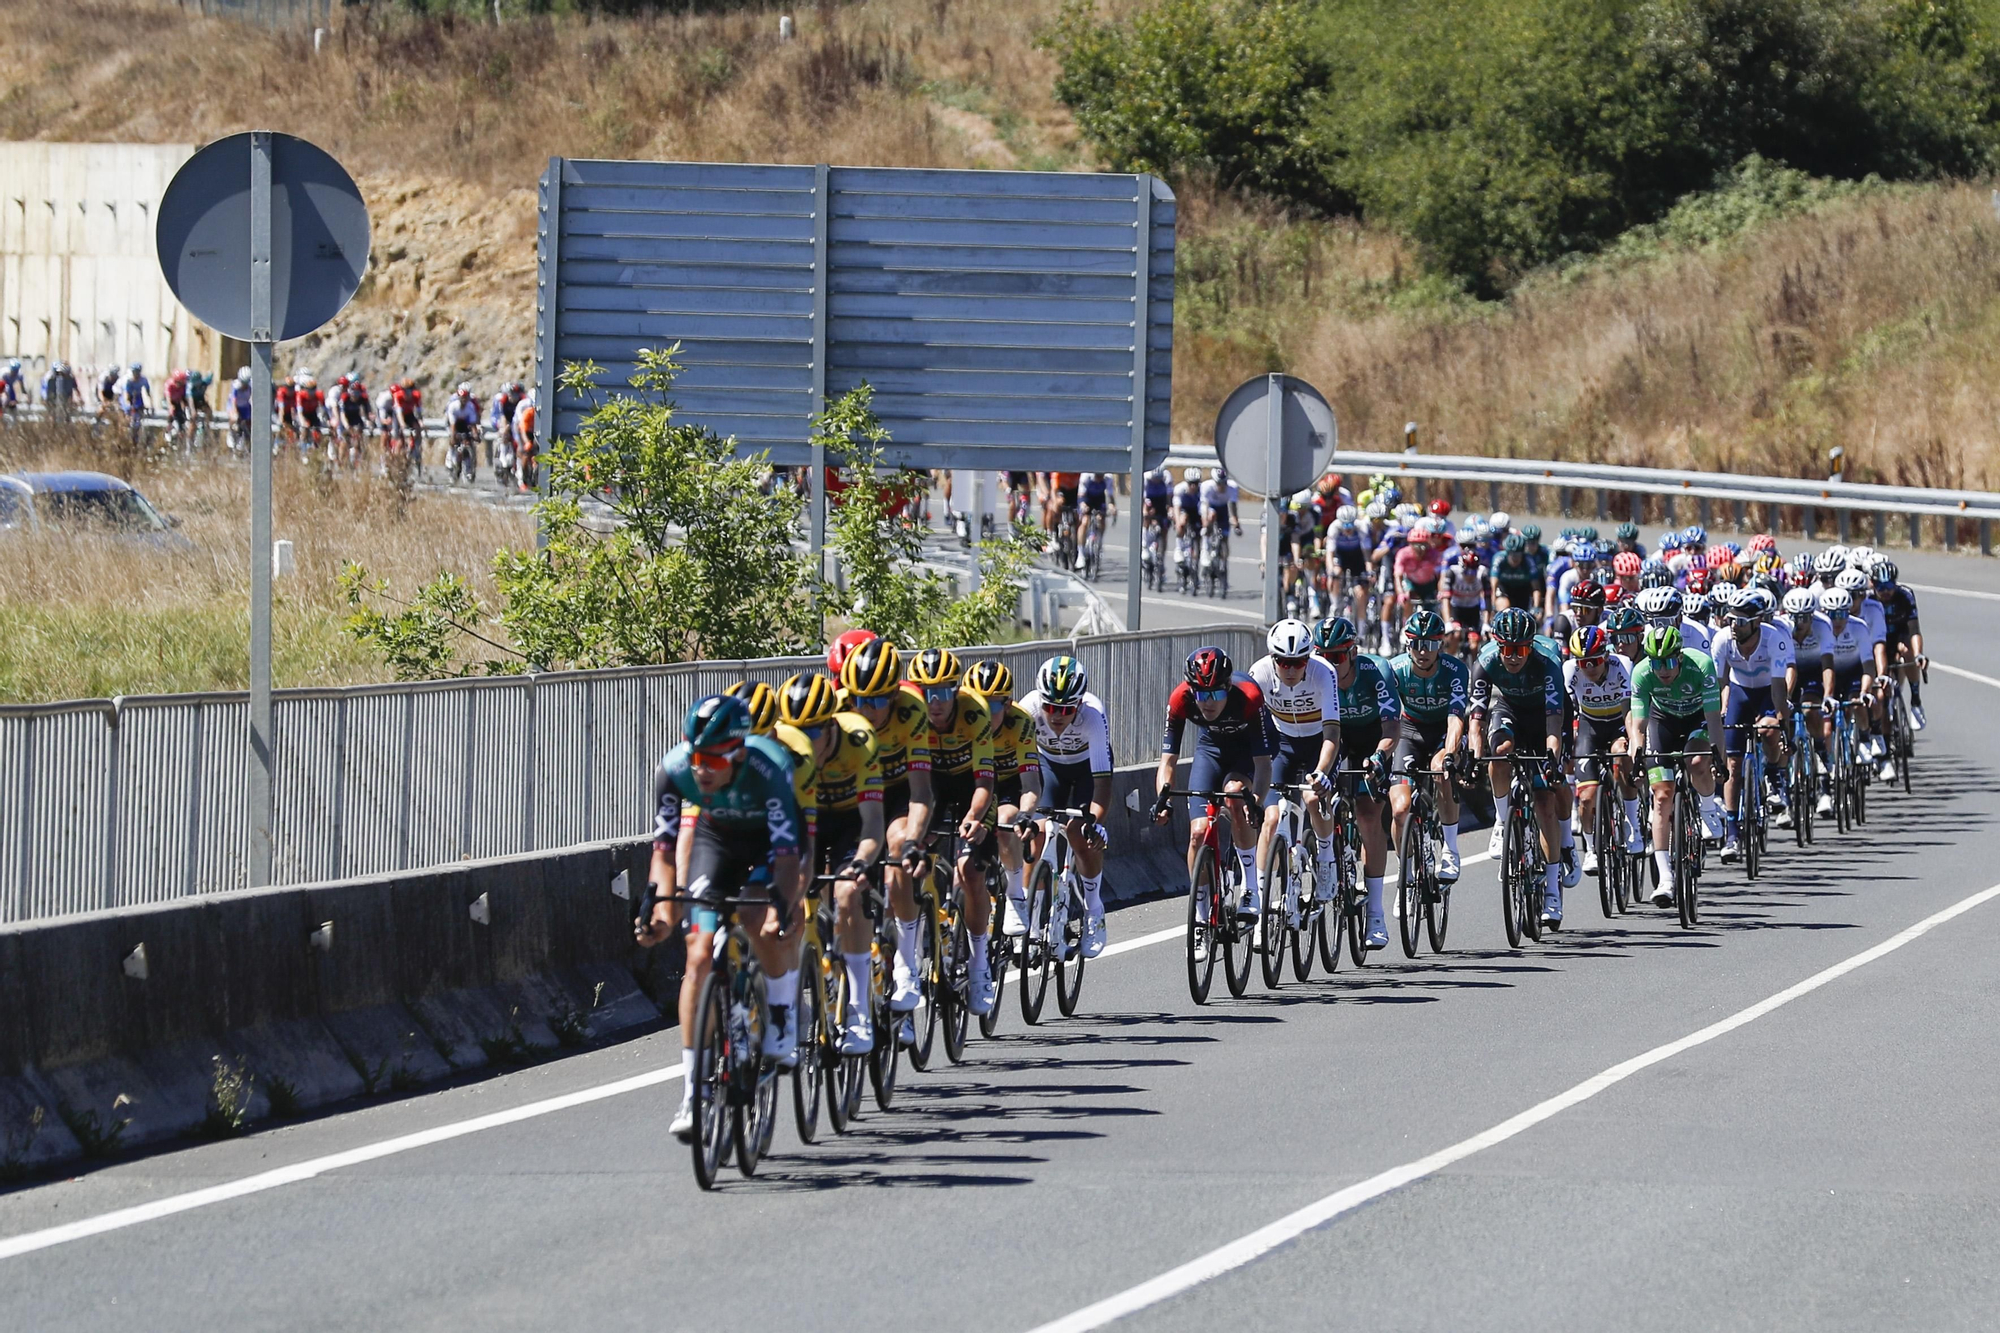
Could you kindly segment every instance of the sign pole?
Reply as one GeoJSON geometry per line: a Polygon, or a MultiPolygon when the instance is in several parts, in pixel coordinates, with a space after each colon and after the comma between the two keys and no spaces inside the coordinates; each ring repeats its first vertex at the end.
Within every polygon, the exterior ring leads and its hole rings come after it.
{"type": "Polygon", "coordinates": [[[1267,469],[1264,490],[1264,616],[1267,624],[1275,623],[1281,616],[1282,605],[1281,584],[1282,575],[1279,530],[1283,501],[1280,495],[1284,449],[1284,375],[1272,372],[1267,378],[1266,400],[1268,440],[1267,469]]]}
{"type": "Polygon", "coordinates": [[[271,636],[273,523],[272,516],[273,327],[272,306],[272,136],[268,131],[251,134],[250,341],[252,379],[250,609],[250,747],[246,798],[249,839],[248,885],[255,887],[273,883],[273,793],[271,636]]]}

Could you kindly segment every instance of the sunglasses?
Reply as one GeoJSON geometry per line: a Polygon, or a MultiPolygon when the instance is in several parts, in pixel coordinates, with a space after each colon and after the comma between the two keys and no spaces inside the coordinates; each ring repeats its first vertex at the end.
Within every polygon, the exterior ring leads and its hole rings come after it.
{"type": "Polygon", "coordinates": [[[1045,711],[1052,720],[1066,721],[1075,717],[1079,710],[1079,705],[1048,705],[1045,711]]]}
{"type": "Polygon", "coordinates": [[[1354,651],[1352,647],[1344,647],[1328,650],[1326,654],[1329,660],[1336,664],[1344,664],[1352,658],[1354,651]]]}
{"type": "Polygon", "coordinates": [[[1193,692],[1197,702],[1204,703],[1219,703],[1226,700],[1230,690],[1226,688],[1205,690],[1198,689],[1193,692]]]}
{"type": "Polygon", "coordinates": [[[1309,655],[1301,656],[1283,656],[1273,655],[1273,662],[1276,667],[1295,670],[1304,668],[1310,660],[1309,655]]]}
{"type": "Polygon", "coordinates": [[[924,696],[928,704],[943,704],[953,702],[956,698],[958,687],[954,685],[939,685],[924,687],[924,696]]]}
{"type": "Polygon", "coordinates": [[[1503,643],[1498,646],[1499,655],[1506,658],[1524,658],[1531,654],[1534,647],[1530,644],[1509,644],[1503,643]]]}
{"type": "Polygon", "coordinates": [[[827,730],[829,724],[822,723],[808,726],[799,726],[797,730],[810,742],[816,742],[827,730]]]}
{"type": "Polygon", "coordinates": [[[855,705],[860,709],[873,711],[878,710],[886,710],[893,704],[893,695],[884,695],[874,696],[860,696],[854,699],[855,705]]]}
{"type": "Polygon", "coordinates": [[[741,754],[744,746],[737,745],[721,750],[693,750],[690,754],[690,765],[700,772],[712,774],[727,771],[741,754]]]}

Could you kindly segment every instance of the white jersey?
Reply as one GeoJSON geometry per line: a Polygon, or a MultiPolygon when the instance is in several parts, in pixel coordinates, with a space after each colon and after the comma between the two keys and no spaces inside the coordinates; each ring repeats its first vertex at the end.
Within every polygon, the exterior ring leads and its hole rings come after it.
{"type": "Polygon", "coordinates": [[[1794,646],[1788,633],[1769,625],[1760,625],[1757,637],[1748,650],[1740,646],[1733,632],[1718,632],[1712,641],[1711,655],[1718,685],[1726,690],[1731,684],[1740,689],[1752,690],[1768,688],[1794,662],[1794,646]]]}
{"type": "Polygon", "coordinates": [[[1279,681],[1272,658],[1267,654],[1251,666],[1249,675],[1263,694],[1265,710],[1279,734],[1303,737],[1322,736],[1328,722],[1337,722],[1339,714],[1338,683],[1332,668],[1315,653],[1308,660],[1306,670],[1298,684],[1288,686],[1279,681]]]}
{"type": "Polygon", "coordinates": [[[1802,677],[1815,678],[1822,667],[1820,659],[1832,653],[1832,633],[1830,625],[1825,616],[1815,612],[1802,629],[1793,629],[1794,662],[1798,664],[1802,677]]]}
{"type": "Polygon", "coordinates": [[[1685,646],[1707,654],[1715,635],[1709,626],[1694,619],[1684,617],[1679,624],[1685,646]]]}
{"type": "Polygon", "coordinates": [[[1021,699],[1020,704],[1035,724],[1038,750],[1043,760],[1054,766],[1070,766],[1088,763],[1093,775],[1108,775],[1114,767],[1105,710],[1097,695],[1086,693],[1076,715],[1061,732],[1054,729],[1048,717],[1041,692],[1037,689],[1021,699]]]}
{"type": "Polygon", "coordinates": [[[1826,623],[1836,671],[1851,671],[1865,662],[1872,665],[1874,639],[1866,622],[1850,614],[1836,628],[1829,619],[1826,623]]]}
{"type": "Polygon", "coordinates": [[[1614,652],[1608,655],[1608,667],[1602,680],[1594,683],[1582,674],[1579,662],[1572,658],[1564,662],[1565,686],[1581,714],[1597,721],[1613,721],[1625,716],[1629,709],[1632,695],[1632,683],[1630,670],[1624,658],[1614,652]]]}
{"type": "Polygon", "coordinates": [[[1238,501],[1238,488],[1234,482],[1218,482],[1212,479],[1203,481],[1200,488],[1200,503],[1204,509],[1224,510],[1238,501]]]}
{"type": "Polygon", "coordinates": [[[396,419],[396,413],[394,396],[391,390],[385,388],[376,395],[374,404],[377,420],[381,423],[393,424],[396,419]]]}
{"type": "Polygon", "coordinates": [[[1886,612],[1881,602],[1872,596],[1866,596],[1853,614],[1863,620],[1868,626],[1873,642],[1883,642],[1887,640],[1886,612]]]}
{"type": "Polygon", "coordinates": [[[1463,609],[1470,610],[1479,608],[1483,604],[1485,585],[1485,576],[1483,568],[1473,568],[1460,563],[1446,565],[1442,578],[1444,589],[1450,605],[1463,609]]]}

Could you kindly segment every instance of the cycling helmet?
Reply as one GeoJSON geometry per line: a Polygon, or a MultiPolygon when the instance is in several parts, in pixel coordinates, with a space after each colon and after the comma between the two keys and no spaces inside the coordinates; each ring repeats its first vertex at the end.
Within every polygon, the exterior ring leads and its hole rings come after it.
{"type": "Polygon", "coordinates": [[[752,733],[752,721],[749,711],[743,700],[730,695],[711,695],[696,701],[685,716],[683,730],[686,741],[695,749],[720,748],[740,743],[752,733]]]}
{"type": "Polygon", "coordinates": [[[1742,590],[1735,598],[1730,609],[1733,617],[1740,620],[1749,619],[1761,621],[1770,617],[1776,607],[1776,600],[1768,590],[1761,587],[1750,587],[1742,590]]]}
{"type": "Polygon", "coordinates": [[[1536,633],[1536,625],[1533,615],[1522,607],[1508,607],[1493,620],[1492,631],[1493,636],[1500,644],[1517,645],[1532,643],[1536,633]]]}
{"type": "Polygon", "coordinates": [[[1784,613],[1794,618],[1809,616],[1817,610],[1817,597],[1811,589],[1801,587],[1792,589],[1785,593],[1781,606],[1784,613]]]}
{"type": "Polygon", "coordinates": [[[1735,584],[1741,581],[1743,574],[1742,566],[1734,560],[1725,560],[1713,568],[1710,573],[1715,582],[1727,584],[1735,584]]]}
{"type": "Polygon", "coordinates": [[[1837,619],[1846,617],[1850,613],[1851,601],[1849,594],[1837,588],[1824,588],[1819,594],[1819,610],[1831,618],[1837,619]]]}
{"type": "Polygon", "coordinates": [[[142,365],[138,362],[134,362],[130,364],[130,370],[134,375],[142,373],[142,365]]]}
{"type": "Polygon", "coordinates": [[[1815,572],[1825,575],[1834,575],[1846,566],[1847,548],[1839,546],[1834,546],[1821,553],[1814,561],[1815,572]]]}
{"type": "Polygon", "coordinates": [[[1605,603],[1605,593],[1603,585],[1591,580],[1584,579],[1577,582],[1569,593],[1568,602],[1571,606],[1601,610],[1605,603]]]}
{"type": "Polygon", "coordinates": [[[837,696],[834,682],[821,672],[792,675],[778,691],[779,718],[790,725],[806,728],[822,725],[831,719],[837,711],[837,696]]]}
{"type": "Polygon", "coordinates": [[[1542,534],[1538,525],[1528,524],[1520,530],[1521,534],[1526,541],[1531,543],[1539,541],[1542,534]]]}
{"type": "Polygon", "coordinates": [[[1874,581],[1878,587],[1890,587],[1897,583],[1899,575],[1898,569],[1894,562],[1885,558],[1877,564],[1873,572],[1874,581]]]}
{"type": "Polygon", "coordinates": [[[1678,590],[1670,586],[1646,588],[1637,597],[1636,605],[1641,614],[1650,620],[1661,619],[1679,620],[1682,609],[1682,597],[1678,590]]]}
{"type": "Polygon", "coordinates": [[[776,691],[767,683],[760,681],[741,680],[729,688],[728,694],[744,702],[749,714],[751,729],[756,735],[768,735],[779,719],[779,703],[776,691]]]}
{"type": "Polygon", "coordinates": [[[1442,639],[1447,631],[1443,619],[1435,612],[1428,610],[1418,610],[1409,616],[1404,623],[1402,635],[1407,644],[1422,641],[1434,642],[1442,639]]]}
{"type": "Polygon", "coordinates": [[[890,695],[898,689],[902,675],[902,655],[896,647],[877,636],[855,647],[847,656],[841,669],[841,681],[852,697],[872,699],[890,695]]]}
{"type": "Polygon", "coordinates": [[[1699,621],[1707,619],[1711,609],[1711,600],[1706,594],[1699,591],[1690,591],[1683,600],[1683,614],[1688,618],[1699,621]]]}
{"type": "Polygon", "coordinates": [[[1808,553],[1801,553],[1794,557],[1789,567],[1795,583],[1810,582],[1815,574],[1816,562],[1813,556],[1808,553]]]}
{"type": "Polygon", "coordinates": [[[1199,469],[1194,467],[1187,467],[1183,473],[1183,480],[1188,483],[1193,483],[1198,482],[1201,478],[1201,474],[1199,469]]]}
{"type": "Polygon", "coordinates": [[[1474,532],[1468,529],[1461,529],[1456,535],[1456,544],[1462,548],[1466,548],[1469,554],[1471,548],[1476,545],[1477,538],[1474,532]]]}
{"type": "Polygon", "coordinates": [[[1848,553],[1847,562],[1850,567],[1865,569],[1871,567],[1877,557],[1877,553],[1872,546],[1864,545],[1853,546],[1848,553]]]}
{"type": "Polygon", "coordinates": [[[1340,649],[1354,647],[1359,639],[1353,621],[1343,616],[1334,616],[1320,622],[1314,631],[1313,637],[1315,645],[1321,652],[1329,654],[1340,649]]]}
{"type": "Polygon", "coordinates": [[[1758,554],[1771,553],[1777,553],[1777,543],[1774,537],[1767,533],[1760,533],[1751,537],[1747,545],[1747,549],[1758,554]]]}
{"type": "Polygon", "coordinates": [[[1511,525],[1511,516],[1505,511],[1494,511],[1489,517],[1488,522],[1492,530],[1496,532],[1505,532],[1511,525]]]}
{"type": "Polygon", "coordinates": [[[1654,625],[1645,631],[1642,643],[1644,655],[1650,659],[1668,659],[1677,657],[1683,649],[1683,638],[1678,625],[1654,625]]]}
{"type": "Polygon", "coordinates": [[[841,680],[844,665],[848,657],[857,647],[878,637],[874,631],[866,629],[853,629],[843,633],[836,638],[828,650],[827,658],[828,672],[837,681],[841,680]]]}
{"type": "Polygon", "coordinates": [[[1634,604],[1624,603],[1614,608],[1609,615],[1606,623],[1610,633],[1614,635],[1622,635],[1640,632],[1644,626],[1644,619],[1642,614],[1634,604]]]}
{"type": "Polygon", "coordinates": [[[1387,503],[1378,499],[1369,504],[1365,515],[1372,521],[1383,521],[1388,518],[1390,511],[1387,503]]]}
{"type": "Polygon", "coordinates": [[[1522,535],[1517,532],[1509,532],[1503,541],[1502,546],[1507,553],[1517,553],[1525,551],[1526,542],[1522,535]]]}
{"type": "Polygon", "coordinates": [[[1678,532],[1669,531],[1663,534],[1657,547],[1662,555],[1679,550],[1681,543],[1678,532]]]}
{"type": "Polygon", "coordinates": [[[1614,574],[1620,577],[1637,577],[1641,572],[1643,562],[1636,552],[1619,552],[1613,559],[1612,563],[1614,574]]]}
{"type": "Polygon", "coordinates": [[[1345,504],[1338,507],[1335,514],[1336,522],[1351,523],[1357,521],[1361,515],[1354,504],[1345,504]]]}
{"type": "Polygon", "coordinates": [[[921,687],[956,685],[963,673],[963,667],[958,658],[947,648],[928,648],[917,653],[910,661],[907,672],[908,681],[921,687]]]}
{"type": "Polygon", "coordinates": [[[249,384],[252,378],[250,367],[245,366],[240,368],[236,376],[236,380],[240,383],[249,384]]]}
{"type": "Polygon", "coordinates": [[[1197,690],[1217,690],[1229,687],[1233,674],[1232,664],[1226,652],[1215,646],[1204,646],[1189,654],[1185,667],[1185,680],[1190,687],[1197,690]]]}
{"type": "Polygon", "coordinates": [[[1649,561],[1641,571],[1640,580],[1642,589],[1649,590],[1673,587],[1673,574],[1664,564],[1649,561]]]}
{"type": "Polygon", "coordinates": [[[352,382],[351,377],[346,374],[342,374],[336,378],[335,383],[336,387],[341,387],[343,388],[352,382]]]}
{"type": "Polygon", "coordinates": [[[1303,659],[1311,654],[1313,647],[1312,631],[1304,621],[1294,618],[1287,618],[1276,622],[1267,635],[1267,648],[1271,656],[1290,659],[1303,659]]]}
{"type": "Polygon", "coordinates": [[[1839,573],[1834,580],[1834,588],[1851,593],[1864,593],[1870,588],[1869,576],[1860,568],[1851,566],[1839,573]]]}
{"type": "Polygon", "coordinates": [[[1432,500],[1428,507],[1430,513],[1439,518],[1448,517],[1452,511],[1451,501],[1441,497],[1432,500]]]}
{"type": "Polygon", "coordinates": [[[966,673],[963,682],[966,687],[983,696],[1011,696],[1013,692],[1013,680],[1010,669],[1002,662],[996,659],[983,659],[973,664],[966,673]]]}
{"type": "Polygon", "coordinates": [[[1569,644],[1570,656],[1580,660],[1596,659],[1605,656],[1609,650],[1609,637],[1603,628],[1594,625],[1580,627],[1572,633],[1569,644]]]}
{"type": "Polygon", "coordinates": [[[1640,529],[1636,523],[1628,521],[1620,524],[1615,531],[1616,540],[1623,542],[1636,542],[1640,536],[1640,529]]]}
{"type": "Polygon", "coordinates": [[[1607,608],[1614,606],[1624,600],[1626,594],[1623,585],[1614,581],[1604,584],[1604,598],[1607,608]]]}
{"type": "Polygon", "coordinates": [[[1731,583],[1720,583],[1708,595],[1708,600],[1712,607],[1723,613],[1736,604],[1741,590],[1731,583]]]}
{"type": "Polygon", "coordinates": [[[1684,591],[1690,594],[1704,593],[1708,591],[1708,580],[1706,571],[1698,569],[1691,569],[1688,573],[1684,583],[1684,591]]]}
{"type": "Polygon", "coordinates": [[[1690,555],[1684,550],[1678,550],[1666,559],[1666,563],[1669,570],[1678,575],[1686,573],[1696,565],[1690,555]]]}
{"type": "Polygon", "coordinates": [[[1045,704],[1061,707],[1080,704],[1088,690],[1088,678],[1083,664],[1073,656],[1064,654],[1051,657],[1043,663],[1037,674],[1037,688],[1045,704]]]}
{"type": "Polygon", "coordinates": [[[1698,524],[1694,524],[1683,529],[1680,535],[1682,546],[1704,546],[1708,543],[1705,528],[1698,524]]]}

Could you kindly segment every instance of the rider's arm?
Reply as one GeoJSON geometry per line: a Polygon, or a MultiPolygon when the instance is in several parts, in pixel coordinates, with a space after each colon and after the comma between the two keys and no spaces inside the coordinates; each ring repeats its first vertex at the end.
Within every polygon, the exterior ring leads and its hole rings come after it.
{"type": "Polygon", "coordinates": [[[1090,818],[1101,827],[1112,802],[1112,774],[1106,773],[1093,775],[1092,797],[1089,803],[1090,818]]]}
{"type": "Polygon", "coordinates": [[[861,827],[853,858],[865,866],[879,861],[885,837],[883,803],[879,800],[862,800],[858,805],[861,827]]]}

